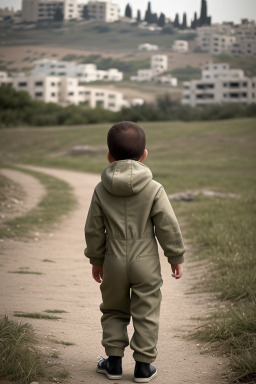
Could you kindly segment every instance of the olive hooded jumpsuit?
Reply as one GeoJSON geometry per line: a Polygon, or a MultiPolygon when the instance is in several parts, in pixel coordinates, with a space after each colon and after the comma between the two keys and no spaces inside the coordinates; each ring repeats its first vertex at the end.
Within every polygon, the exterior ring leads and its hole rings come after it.
{"type": "Polygon", "coordinates": [[[156,236],[170,264],[179,264],[183,262],[184,245],[178,223],[167,196],[162,186],[152,179],[152,174],[148,167],[141,163],[133,160],[122,160],[110,164],[102,173],[101,182],[96,186],[92,199],[85,226],[85,235],[87,246],[84,253],[89,258],[92,265],[103,265],[103,280],[101,288],[103,302],[100,307],[103,315],[101,319],[103,331],[103,338],[102,343],[108,356],[123,356],[125,347],[129,344],[127,329],[131,316],[133,321],[134,333],[130,343],[130,347],[134,350],[134,360],[151,364],[157,356],[156,346],[158,337],[160,302],[162,281],[156,236]]]}

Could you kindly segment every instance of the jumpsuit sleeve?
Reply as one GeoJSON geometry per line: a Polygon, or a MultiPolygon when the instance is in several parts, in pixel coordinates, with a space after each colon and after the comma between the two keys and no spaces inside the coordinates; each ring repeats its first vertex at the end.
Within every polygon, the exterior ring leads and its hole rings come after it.
{"type": "Polygon", "coordinates": [[[103,265],[105,255],[106,243],[106,234],[103,214],[99,199],[98,199],[97,195],[94,190],[94,192],[91,203],[87,217],[85,225],[85,238],[87,247],[84,251],[84,255],[89,258],[92,265],[103,265]]]}
{"type": "Polygon", "coordinates": [[[184,262],[184,258],[183,255],[185,251],[185,247],[179,225],[176,217],[166,193],[163,187],[161,187],[156,195],[151,211],[151,217],[153,224],[155,228],[155,233],[160,245],[164,251],[164,255],[168,258],[168,262],[171,264],[180,264],[184,262]]]}

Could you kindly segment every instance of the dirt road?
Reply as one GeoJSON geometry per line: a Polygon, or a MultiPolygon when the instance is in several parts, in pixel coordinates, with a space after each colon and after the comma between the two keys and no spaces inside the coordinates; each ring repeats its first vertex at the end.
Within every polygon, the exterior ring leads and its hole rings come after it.
{"type": "MultiPolygon", "coordinates": [[[[0,300],[1,314],[13,318],[14,311],[33,312],[43,312],[47,310],[61,310],[66,312],[60,314],[61,320],[22,319],[22,321],[31,323],[40,341],[40,349],[50,357],[55,353],[60,354],[58,359],[48,358],[49,362],[59,362],[59,369],[66,368],[70,374],[69,378],[60,380],[65,383],[78,383],[99,384],[109,382],[104,376],[95,373],[96,362],[99,356],[105,354],[101,344],[101,333],[99,305],[101,301],[99,286],[91,277],[91,267],[83,255],[84,244],[83,227],[94,186],[99,180],[99,176],[75,172],[32,167],[37,170],[62,179],[69,183],[73,188],[78,204],[74,211],[66,217],[48,233],[35,234],[34,239],[14,240],[4,240],[1,244],[1,265],[0,272],[1,296],[0,300]],[[33,272],[40,272],[42,275],[26,274],[14,274],[9,272],[24,269],[33,272]],[[63,343],[73,343],[73,345],[64,345],[63,343]]],[[[163,255],[161,255],[164,284],[162,290],[163,296],[158,349],[159,353],[156,364],[159,373],[154,384],[180,384],[184,383],[201,384],[226,383],[221,374],[227,369],[227,361],[217,356],[212,352],[205,354],[202,345],[185,337],[199,324],[193,318],[212,312],[215,302],[206,294],[190,294],[191,288],[201,277],[201,268],[191,261],[185,262],[185,273],[183,278],[177,281],[171,278],[171,269],[163,255]]],[[[128,347],[123,363],[123,384],[132,383],[134,364],[131,351],[128,347]]],[[[31,194],[37,199],[38,185],[33,189],[33,181],[29,182],[27,178],[19,177],[18,182],[31,194]]],[[[11,178],[16,176],[6,170],[4,175],[11,178]]],[[[193,259],[188,251],[186,260],[193,259]]]]}

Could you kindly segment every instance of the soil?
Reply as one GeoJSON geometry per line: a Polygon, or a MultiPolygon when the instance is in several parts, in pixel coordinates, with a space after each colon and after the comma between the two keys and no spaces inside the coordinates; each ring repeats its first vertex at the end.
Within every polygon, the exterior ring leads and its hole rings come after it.
{"type": "MultiPolygon", "coordinates": [[[[43,313],[47,310],[61,310],[67,312],[53,315],[59,316],[60,320],[48,320],[21,318],[22,322],[31,323],[39,340],[39,346],[48,364],[57,363],[55,370],[68,369],[70,377],[59,380],[63,383],[78,383],[99,384],[108,382],[106,377],[95,372],[97,359],[101,355],[105,356],[101,341],[101,330],[99,305],[101,301],[99,286],[91,277],[91,267],[87,259],[83,256],[84,242],[83,228],[94,187],[100,179],[98,175],[35,167],[28,167],[62,179],[72,186],[79,205],[56,226],[34,238],[27,238],[1,241],[1,256],[0,277],[2,294],[0,298],[1,315],[6,315],[11,319],[17,319],[14,315],[16,311],[43,313]],[[31,272],[41,272],[41,275],[29,274],[13,274],[8,272],[27,268],[31,272]],[[50,357],[55,353],[59,354],[59,358],[50,357]],[[73,343],[73,345],[58,344],[64,342],[73,343]]],[[[218,304],[213,296],[203,293],[196,293],[193,289],[197,281],[207,277],[205,266],[193,261],[193,253],[187,248],[184,276],[179,280],[171,279],[171,268],[161,252],[161,258],[164,283],[162,290],[163,297],[158,348],[159,354],[155,364],[158,370],[158,375],[154,382],[163,384],[176,383],[202,384],[227,383],[222,374],[227,373],[228,362],[224,357],[209,349],[209,345],[204,345],[188,338],[199,324],[198,317],[210,314],[218,304]]],[[[38,199],[38,183],[33,183],[31,177],[29,182],[22,173],[19,178],[10,171],[4,170],[5,175],[21,184],[25,191],[28,200],[38,199]]],[[[134,363],[131,350],[127,348],[123,363],[123,384],[133,382],[134,363]]],[[[41,196],[45,193],[41,185],[41,196]]],[[[132,324],[128,330],[132,334],[132,324]]],[[[40,384],[45,382],[40,380],[40,384]]]]}

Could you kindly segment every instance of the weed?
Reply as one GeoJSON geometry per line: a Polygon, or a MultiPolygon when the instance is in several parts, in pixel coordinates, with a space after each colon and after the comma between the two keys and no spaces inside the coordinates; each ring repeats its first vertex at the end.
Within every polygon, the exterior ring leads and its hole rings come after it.
{"type": "Polygon", "coordinates": [[[59,358],[60,354],[56,352],[54,352],[51,356],[51,357],[56,359],[59,358]]]}
{"type": "Polygon", "coordinates": [[[60,341],[52,339],[51,338],[51,342],[56,343],[54,344],[59,344],[67,346],[69,346],[76,345],[74,343],[65,341],[60,341]]]}
{"type": "Polygon", "coordinates": [[[31,326],[27,324],[19,324],[10,320],[6,317],[1,317],[0,322],[0,379],[8,379],[17,381],[21,384],[29,383],[36,380],[40,376],[44,376],[44,370],[40,360],[38,352],[36,348],[36,340],[31,326]]]}
{"type": "Polygon", "coordinates": [[[58,314],[63,313],[67,313],[67,311],[63,310],[46,310],[43,312],[50,313],[60,313],[58,314]]]}
{"type": "Polygon", "coordinates": [[[51,315],[48,315],[40,313],[34,312],[36,313],[20,312],[15,312],[14,315],[16,317],[21,317],[28,318],[39,319],[54,320],[58,320],[62,318],[60,317],[55,316],[51,315]]]}
{"type": "Polygon", "coordinates": [[[41,261],[44,262],[55,263],[55,261],[49,259],[45,259],[41,261]]]}

